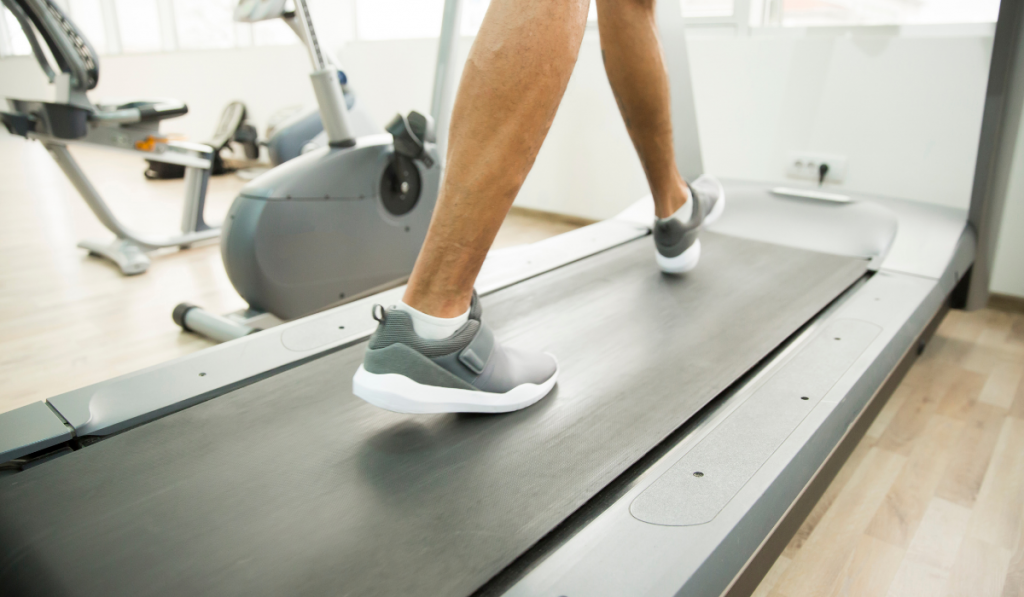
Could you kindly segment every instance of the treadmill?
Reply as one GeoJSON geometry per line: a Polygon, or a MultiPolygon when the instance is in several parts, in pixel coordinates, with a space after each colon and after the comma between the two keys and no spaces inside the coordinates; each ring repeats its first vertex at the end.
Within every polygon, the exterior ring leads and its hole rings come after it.
{"type": "MultiPolygon", "coordinates": [[[[477,284],[488,323],[506,343],[549,350],[559,357],[562,375],[551,395],[529,409],[502,415],[402,415],[373,408],[351,394],[351,379],[375,325],[370,306],[397,302],[401,287],[0,415],[0,595],[703,595],[746,595],[753,591],[951,307],[981,306],[987,298],[988,274],[1024,93],[1020,35],[1024,7],[1003,2],[997,30],[971,210],[961,210],[855,193],[843,204],[776,195],[763,183],[725,180],[729,208],[703,238],[702,266],[684,277],[663,276],[654,265],[649,198],[613,218],[540,242],[490,253],[477,284]]],[[[690,81],[672,79],[673,115],[681,164],[700,170],[690,81]]],[[[672,73],[687,73],[680,17],[662,3],[659,24],[672,73]]]]}

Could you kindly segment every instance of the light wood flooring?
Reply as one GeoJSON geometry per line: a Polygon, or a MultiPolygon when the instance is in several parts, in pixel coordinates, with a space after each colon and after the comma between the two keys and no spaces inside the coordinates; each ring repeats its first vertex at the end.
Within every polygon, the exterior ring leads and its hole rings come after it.
{"type": "MultiPolygon", "coordinates": [[[[1024,329],[1024,315],[986,309],[975,313],[952,312],[754,595],[760,597],[813,597],[830,595],[1024,597],[1024,329]]],[[[147,274],[125,278],[107,262],[88,257],[74,245],[83,237],[109,238],[41,146],[0,133],[0,404],[0,412],[209,347],[210,342],[180,332],[169,316],[175,304],[187,300],[221,313],[244,307],[225,276],[216,243],[157,256],[147,274]]],[[[146,182],[137,160],[94,150],[75,150],[76,156],[123,220],[147,232],[173,232],[179,222],[181,181],[146,182]]],[[[526,212],[512,212],[499,237],[499,247],[530,242],[569,230],[575,226],[526,212]]],[[[230,175],[212,179],[208,207],[209,220],[219,221],[244,182],[230,175]]]]}

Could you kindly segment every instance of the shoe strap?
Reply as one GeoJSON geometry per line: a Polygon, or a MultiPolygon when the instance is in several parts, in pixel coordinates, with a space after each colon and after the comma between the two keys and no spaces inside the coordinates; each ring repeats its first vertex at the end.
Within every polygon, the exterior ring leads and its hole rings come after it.
{"type": "Polygon", "coordinates": [[[494,335],[488,327],[481,323],[475,336],[470,342],[459,354],[458,358],[461,363],[476,375],[480,375],[484,370],[494,350],[496,344],[494,335]]]}

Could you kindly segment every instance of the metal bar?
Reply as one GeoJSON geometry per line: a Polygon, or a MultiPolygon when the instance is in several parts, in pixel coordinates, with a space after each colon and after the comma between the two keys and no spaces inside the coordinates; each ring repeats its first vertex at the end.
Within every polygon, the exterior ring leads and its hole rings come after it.
{"type": "Polygon", "coordinates": [[[197,231],[206,230],[210,228],[204,221],[205,198],[210,174],[210,170],[196,167],[186,167],[184,180],[185,186],[185,201],[183,206],[181,232],[186,235],[197,231]]]}
{"type": "Polygon", "coordinates": [[[1024,40],[1021,35],[1024,24],[1024,3],[1004,1],[1001,5],[993,45],[991,64],[968,220],[978,234],[978,250],[971,276],[965,305],[953,305],[974,309],[984,308],[988,303],[992,264],[995,254],[1005,201],[1012,173],[1013,159],[1021,124],[1022,107],[1024,103],[1024,40]]]}
{"type": "Polygon", "coordinates": [[[461,24],[462,10],[462,0],[446,0],[444,7],[431,107],[431,113],[435,123],[436,143],[442,166],[445,162],[449,122],[455,94],[457,79],[456,73],[459,29],[461,24]]]}
{"type": "Polygon", "coordinates": [[[295,0],[296,17],[299,21],[305,42],[313,63],[314,71],[310,76],[319,108],[324,128],[327,132],[329,143],[332,147],[349,147],[356,144],[349,121],[347,107],[336,69],[325,55],[316,34],[307,2],[303,0],[295,0]]]}
{"type": "Polygon", "coordinates": [[[202,154],[195,148],[196,144],[174,141],[166,143],[167,150],[160,153],[143,151],[100,142],[91,138],[94,129],[90,128],[90,133],[82,139],[58,139],[49,135],[32,132],[29,132],[28,137],[39,141],[46,147],[53,146],[83,145],[93,147],[101,147],[105,150],[115,151],[138,158],[176,164],[188,167],[204,168],[209,169],[212,164],[210,158],[199,155],[193,155],[193,153],[202,154]]]}
{"type": "Polygon", "coordinates": [[[214,238],[219,235],[219,229],[210,229],[164,238],[149,237],[136,233],[121,223],[113,213],[64,145],[52,143],[45,143],[46,148],[101,223],[118,237],[129,240],[145,248],[156,248],[187,245],[203,240],[214,238]]]}
{"type": "Polygon", "coordinates": [[[665,1],[658,3],[656,15],[667,71],[674,74],[670,77],[671,111],[677,167],[685,179],[692,180],[703,173],[702,155],[697,124],[696,111],[687,51],[684,20],[678,2],[665,1]]]}

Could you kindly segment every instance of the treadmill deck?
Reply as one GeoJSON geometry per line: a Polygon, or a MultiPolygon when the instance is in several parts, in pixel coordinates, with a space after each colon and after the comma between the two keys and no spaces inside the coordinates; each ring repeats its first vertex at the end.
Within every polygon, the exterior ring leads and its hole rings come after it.
{"type": "Polygon", "coordinates": [[[479,588],[767,355],[864,274],[868,262],[707,233],[701,267],[685,277],[663,277],[655,266],[651,239],[642,238],[483,297],[484,317],[504,343],[550,351],[560,359],[561,377],[552,394],[533,407],[506,415],[400,415],[375,409],[351,395],[351,378],[362,359],[362,342],[0,481],[0,586],[15,594],[84,595],[166,595],[191,594],[302,595],[341,594],[466,595],[479,588]]]}

